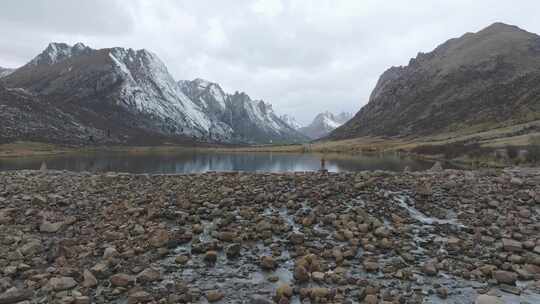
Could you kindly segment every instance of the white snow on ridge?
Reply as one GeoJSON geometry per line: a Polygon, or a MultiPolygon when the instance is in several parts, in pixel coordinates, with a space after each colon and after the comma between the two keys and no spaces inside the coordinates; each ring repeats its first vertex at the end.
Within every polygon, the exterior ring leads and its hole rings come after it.
{"type": "Polygon", "coordinates": [[[123,84],[121,98],[141,111],[152,114],[177,124],[180,133],[192,135],[199,137],[207,135],[211,132],[227,138],[230,131],[215,123],[191,100],[181,91],[179,86],[174,80],[163,63],[153,54],[145,50],[136,51],[131,49],[115,48],[111,50],[110,56],[119,72],[123,74],[125,80],[123,84]]]}
{"type": "Polygon", "coordinates": [[[327,116],[326,115],[323,119],[323,121],[324,125],[328,127],[332,130],[337,128],[342,125],[342,124],[338,122],[333,120],[327,116]]]}

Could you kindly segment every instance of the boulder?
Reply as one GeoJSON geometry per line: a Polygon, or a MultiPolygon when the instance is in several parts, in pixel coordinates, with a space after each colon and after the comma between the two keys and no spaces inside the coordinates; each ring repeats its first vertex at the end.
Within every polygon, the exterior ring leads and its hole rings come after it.
{"type": "Polygon", "coordinates": [[[71,289],[77,286],[77,282],[71,277],[54,277],[49,280],[48,285],[52,290],[57,291],[61,291],[71,289]]]}
{"type": "Polygon", "coordinates": [[[224,298],[224,293],[218,290],[211,290],[206,293],[206,297],[209,302],[216,302],[224,298]]]}
{"type": "Polygon", "coordinates": [[[505,304],[505,302],[497,297],[488,295],[480,295],[476,298],[475,303],[476,304],[505,304]]]}
{"type": "Polygon", "coordinates": [[[508,271],[499,270],[493,272],[493,278],[500,284],[507,284],[514,285],[518,277],[516,273],[508,271]]]}

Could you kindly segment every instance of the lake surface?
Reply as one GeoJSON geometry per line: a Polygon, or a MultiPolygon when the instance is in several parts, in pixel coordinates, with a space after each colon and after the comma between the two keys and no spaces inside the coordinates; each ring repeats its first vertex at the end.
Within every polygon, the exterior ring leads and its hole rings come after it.
{"type": "Polygon", "coordinates": [[[291,153],[267,153],[259,152],[255,153],[235,152],[184,151],[172,153],[155,153],[135,154],[116,152],[103,152],[87,154],[67,155],[48,157],[33,157],[0,159],[0,171],[27,169],[39,169],[42,163],[46,163],[48,169],[76,171],[105,172],[111,171],[137,173],[158,173],[162,174],[183,173],[196,173],[213,171],[281,172],[306,171],[318,171],[321,167],[321,158],[325,159],[326,169],[333,172],[372,170],[380,170],[401,171],[406,167],[413,171],[429,169],[434,163],[407,157],[400,157],[394,154],[378,155],[309,154],[291,153]]]}

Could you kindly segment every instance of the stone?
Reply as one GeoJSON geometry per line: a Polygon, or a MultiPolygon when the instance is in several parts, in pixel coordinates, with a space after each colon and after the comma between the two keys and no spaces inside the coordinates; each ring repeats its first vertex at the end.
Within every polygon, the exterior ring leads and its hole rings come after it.
{"type": "Polygon", "coordinates": [[[437,275],[438,271],[437,267],[435,262],[431,261],[428,261],[424,263],[423,268],[424,273],[429,276],[433,276],[437,275]]]}
{"type": "Polygon", "coordinates": [[[443,167],[440,161],[436,161],[434,165],[431,167],[429,171],[438,172],[443,171],[443,167]]]}
{"type": "Polygon", "coordinates": [[[119,255],[118,251],[113,247],[108,247],[104,250],[103,259],[105,259],[106,260],[117,256],[119,255]]]}
{"type": "Polygon", "coordinates": [[[522,243],[518,241],[510,239],[502,239],[503,248],[505,251],[514,252],[521,252],[522,250],[522,243]]]}
{"type": "Polygon", "coordinates": [[[271,256],[265,256],[261,257],[261,267],[266,270],[271,270],[275,269],[277,265],[276,264],[274,260],[271,256]]]}
{"type": "Polygon", "coordinates": [[[325,278],[325,274],[322,272],[313,272],[312,275],[312,279],[317,282],[322,282],[324,279],[325,278]]]}
{"type": "Polygon", "coordinates": [[[64,224],[63,222],[59,222],[53,223],[47,221],[43,221],[41,225],[40,226],[40,230],[41,232],[50,233],[54,233],[59,231],[63,225],[64,224]]]}
{"type": "Polygon", "coordinates": [[[169,241],[169,234],[167,230],[163,229],[159,229],[155,231],[154,232],[149,241],[151,246],[158,248],[160,247],[164,247],[169,241]]]}
{"type": "Polygon", "coordinates": [[[475,303],[476,304],[505,304],[505,302],[501,299],[497,297],[488,295],[480,295],[476,298],[475,303]]]}
{"type": "Polygon", "coordinates": [[[75,298],[75,304],[91,304],[91,301],[89,297],[87,296],[79,296],[75,298]]]}
{"type": "Polygon", "coordinates": [[[369,294],[364,298],[364,303],[369,304],[378,304],[378,300],[377,295],[369,294]]]}
{"type": "Polygon", "coordinates": [[[209,302],[215,302],[219,301],[225,297],[224,293],[223,293],[218,290],[211,290],[206,293],[206,297],[209,302]]]}
{"type": "Polygon", "coordinates": [[[312,298],[317,299],[322,299],[327,298],[330,294],[330,290],[327,288],[319,287],[315,287],[317,288],[311,288],[310,293],[312,298]]]}
{"type": "Polygon", "coordinates": [[[48,284],[52,290],[57,291],[61,291],[71,289],[77,286],[77,282],[71,277],[54,277],[49,280],[48,284]]]}
{"type": "Polygon", "coordinates": [[[151,302],[153,299],[153,297],[148,293],[144,291],[137,291],[128,295],[128,304],[132,304],[145,303],[151,302]]]}
{"type": "Polygon", "coordinates": [[[82,286],[86,288],[91,288],[97,286],[97,280],[93,274],[88,270],[84,270],[83,273],[83,281],[82,286]]]}
{"type": "Polygon", "coordinates": [[[305,235],[301,233],[291,233],[289,239],[293,244],[300,245],[304,243],[305,235]]]}
{"type": "Polygon", "coordinates": [[[363,264],[366,271],[369,272],[374,272],[379,270],[379,264],[377,262],[365,261],[363,264]]]}
{"type": "Polygon", "coordinates": [[[175,258],[175,262],[178,264],[184,265],[188,263],[190,259],[191,258],[187,255],[180,255],[175,258]]]}
{"type": "Polygon", "coordinates": [[[32,240],[30,241],[19,248],[20,252],[25,256],[32,256],[42,251],[43,250],[42,243],[38,240],[32,240]]]}
{"type": "Polygon", "coordinates": [[[18,303],[27,300],[31,299],[34,293],[30,290],[24,289],[15,289],[13,290],[9,290],[2,294],[0,294],[0,304],[7,304],[18,303]]]}
{"type": "Polygon", "coordinates": [[[236,234],[232,232],[222,232],[218,234],[218,239],[225,242],[232,242],[236,238],[236,234]]]}
{"type": "Polygon", "coordinates": [[[307,282],[310,280],[310,275],[308,271],[302,266],[296,266],[294,270],[294,274],[293,275],[296,281],[300,283],[307,282]]]}
{"type": "Polygon", "coordinates": [[[110,281],[113,286],[120,287],[124,287],[128,286],[132,281],[133,283],[133,277],[127,274],[121,273],[111,276],[110,281]]]}
{"type": "Polygon", "coordinates": [[[448,298],[448,289],[445,287],[440,287],[436,289],[437,294],[440,298],[444,299],[448,298]]]}
{"type": "Polygon", "coordinates": [[[499,270],[493,272],[493,278],[500,284],[507,284],[514,285],[518,277],[517,273],[507,271],[499,270]]]}
{"type": "Polygon", "coordinates": [[[293,289],[290,285],[286,284],[283,284],[279,286],[276,291],[276,295],[278,299],[284,298],[288,298],[292,297],[293,293],[293,289]]]}
{"type": "Polygon", "coordinates": [[[236,258],[240,256],[241,249],[241,245],[239,244],[232,244],[228,246],[227,245],[225,252],[228,259],[232,259],[236,258]]]}
{"type": "Polygon", "coordinates": [[[254,295],[249,298],[249,304],[272,304],[275,303],[263,297],[258,295],[254,295]]]}
{"type": "Polygon", "coordinates": [[[94,274],[98,277],[101,278],[105,278],[107,275],[109,271],[109,268],[107,264],[102,262],[99,262],[91,268],[92,274],[94,274]]]}
{"type": "Polygon", "coordinates": [[[137,276],[137,282],[147,283],[149,282],[153,282],[159,280],[161,276],[160,271],[154,268],[147,268],[140,272],[137,276]]]}
{"type": "Polygon", "coordinates": [[[212,251],[207,251],[204,257],[204,261],[210,264],[213,264],[217,262],[218,254],[216,251],[210,250],[212,251]]]}

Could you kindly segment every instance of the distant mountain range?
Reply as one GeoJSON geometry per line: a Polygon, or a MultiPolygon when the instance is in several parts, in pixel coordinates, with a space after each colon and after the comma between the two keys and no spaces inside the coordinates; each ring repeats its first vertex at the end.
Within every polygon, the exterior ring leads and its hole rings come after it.
{"type": "Polygon", "coordinates": [[[347,122],[351,117],[352,119],[352,114],[343,112],[337,115],[335,115],[327,111],[323,113],[318,114],[311,123],[307,126],[298,129],[301,133],[307,136],[311,139],[318,139],[326,136],[332,131],[347,122]]]}
{"type": "Polygon", "coordinates": [[[51,43],[44,51],[25,65],[15,70],[0,69],[0,141],[23,139],[70,143],[98,142],[103,143],[137,143],[201,141],[237,143],[297,142],[307,140],[304,136],[279,118],[273,111],[271,105],[261,101],[254,101],[245,93],[226,94],[217,84],[199,79],[192,81],[175,81],[165,66],[156,55],[146,50],[137,50],[121,48],[93,49],[81,43],[71,46],[64,43],[51,43]],[[18,104],[13,100],[25,100],[18,104]]]}
{"type": "Polygon", "coordinates": [[[342,139],[365,136],[392,137],[414,137],[435,135],[447,132],[476,132],[540,119],[540,36],[511,25],[496,23],[476,33],[468,33],[459,38],[451,39],[427,54],[421,53],[406,66],[393,67],[382,74],[366,105],[348,122],[331,133],[327,139],[342,139]]]}

